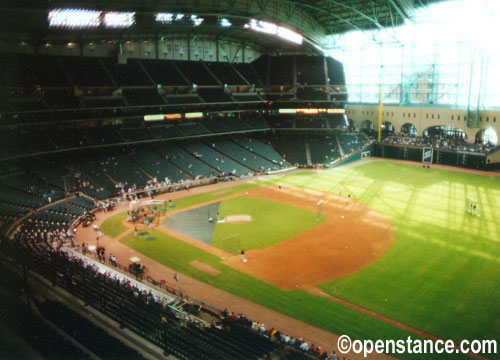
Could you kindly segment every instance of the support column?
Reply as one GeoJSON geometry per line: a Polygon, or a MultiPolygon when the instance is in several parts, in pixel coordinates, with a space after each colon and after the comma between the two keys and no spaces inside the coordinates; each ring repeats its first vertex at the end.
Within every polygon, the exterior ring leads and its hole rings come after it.
{"type": "Polygon", "coordinates": [[[292,85],[295,86],[296,86],[297,82],[297,56],[293,56],[293,81],[292,85]]]}
{"type": "Polygon", "coordinates": [[[217,35],[216,39],[215,44],[216,42],[216,60],[218,63],[219,59],[219,39],[217,35]]]}
{"type": "Polygon", "coordinates": [[[380,86],[380,93],[379,104],[378,123],[378,140],[380,143],[381,139],[381,129],[383,114],[383,84],[381,81],[380,86]]]}
{"type": "Polygon", "coordinates": [[[156,31],[155,36],[155,59],[159,59],[159,45],[158,34],[156,31]]]}
{"type": "Polygon", "coordinates": [[[323,56],[323,68],[325,83],[326,86],[330,85],[328,80],[329,78],[327,62],[326,56],[323,56]]]}

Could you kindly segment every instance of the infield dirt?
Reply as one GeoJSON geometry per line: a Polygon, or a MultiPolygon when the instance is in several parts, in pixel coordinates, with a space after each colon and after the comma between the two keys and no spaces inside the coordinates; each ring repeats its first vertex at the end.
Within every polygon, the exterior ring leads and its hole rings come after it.
{"type": "Polygon", "coordinates": [[[336,279],[366,267],[382,256],[393,243],[394,235],[391,224],[385,216],[366,205],[352,198],[305,189],[286,186],[279,188],[274,185],[254,188],[246,191],[243,196],[262,198],[318,212],[318,202],[322,200],[321,213],[327,220],[311,229],[265,249],[246,250],[245,255],[248,261],[243,263],[239,255],[228,257],[226,264],[284,289],[289,289],[322,283],[336,279]]]}

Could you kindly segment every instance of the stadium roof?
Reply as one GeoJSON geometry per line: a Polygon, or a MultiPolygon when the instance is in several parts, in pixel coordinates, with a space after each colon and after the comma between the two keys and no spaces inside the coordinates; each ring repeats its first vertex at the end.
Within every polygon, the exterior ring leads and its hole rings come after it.
{"type": "Polygon", "coordinates": [[[320,39],[327,35],[344,33],[351,30],[370,29],[382,29],[399,25],[412,18],[416,8],[444,0],[304,0],[300,1],[288,0],[118,0],[77,0],[73,1],[59,0],[4,0],[0,6],[0,35],[3,41],[30,40],[42,42],[56,35],[63,37],[67,40],[107,40],[137,38],[150,39],[169,34],[182,34],[186,36],[214,35],[220,38],[237,39],[242,42],[255,43],[265,47],[283,50],[294,50],[286,42],[245,30],[244,25],[251,19],[263,20],[284,26],[303,35],[306,45],[318,44],[320,39]],[[59,31],[48,29],[47,18],[48,10],[61,7],[70,8],[100,9],[106,11],[136,11],[138,22],[132,27],[118,31],[104,29],[88,31],[59,31]],[[151,19],[159,12],[195,14],[205,19],[204,25],[195,27],[185,22],[173,23],[168,26],[156,23],[151,19]],[[221,29],[218,22],[223,17],[228,17],[233,26],[221,29]]]}
{"type": "Polygon", "coordinates": [[[380,29],[400,25],[407,19],[411,19],[416,8],[440,1],[441,0],[320,0],[316,1],[312,0],[292,2],[301,7],[317,20],[328,34],[340,33],[355,29],[380,29]]]}

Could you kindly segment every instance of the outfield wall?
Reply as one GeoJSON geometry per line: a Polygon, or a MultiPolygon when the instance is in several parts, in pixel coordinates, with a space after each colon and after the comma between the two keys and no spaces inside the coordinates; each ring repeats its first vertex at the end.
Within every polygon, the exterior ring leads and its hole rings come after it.
{"type": "MultiPolygon", "coordinates": [[[[486,154],[476,154],[460,152],[446,151],[435,149],[434,148],[433,153],[432,163],[476,169],[486,169],[486,154]]],[[[377,143],[375,146],[375,156],[387,158],[422,162],[422,156],[423,148],[419,147],[377,143]]]]}
{"type": "Polygon", "coordinates": [[[373,143],[357,151],[349,156],[334,164],[333,167],[335,167],[343,165],[360,160],[363,158],[363,153],[366,152],[370,152],[370,157],[375,156],[377,156],[375,150],[375,144],[373,143]]]}
{"type": "Polygon", "coordinates": [[[486,160],[487,165],[486,165],[488,170],[496,170],[500,169],[500,150],[497,150],[487,155],[487,162],[486,160]]]}

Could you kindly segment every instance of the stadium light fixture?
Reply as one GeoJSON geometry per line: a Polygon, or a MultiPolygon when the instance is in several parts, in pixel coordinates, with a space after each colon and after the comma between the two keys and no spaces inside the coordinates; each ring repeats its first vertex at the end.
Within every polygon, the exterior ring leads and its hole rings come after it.
{"type": "Polygon", "coordinates": [[[131,26],[135,23],[135,12],[105,12],[103,21],[105,28],[111,28],[115,29],[120,28],[127,28],[131,26]]]}
{"type": "Polygon", "coordinates": [[[73,8],[57,8],[49,11],[48,17],[49,27],[72,29],[78,29],[95,28],[101,25],[101,17],[102,11],[96,10],[73,8]]]}
{"type": "Polygon", "coordinates": [[[220,26],[224,27],[228,28],[226,27],[231,27],[232,25],[232,24],[227,18],[224,18],[220,19],[220,26]]]}
{"type": "Polygon", "coordinates": [[[201,25],[203,23],[204,19],[204,18],[197,17],[199,16],[194,14],[190,16],[190,19],[195,27],[201,25]]]}
{"type": "Polygon", "coordinates": [[[157,13],[156,16],[155,21],[161,23],[165,24],[169,24],[173,22],[174,18],[174,14],[172,13],[157,13]]]}
{"type": "Polygon", "coordinates": [[[175,21],[181,21],[184,17],[185,15],[181,13],[179,13],[175,15],[175,21]]]}

